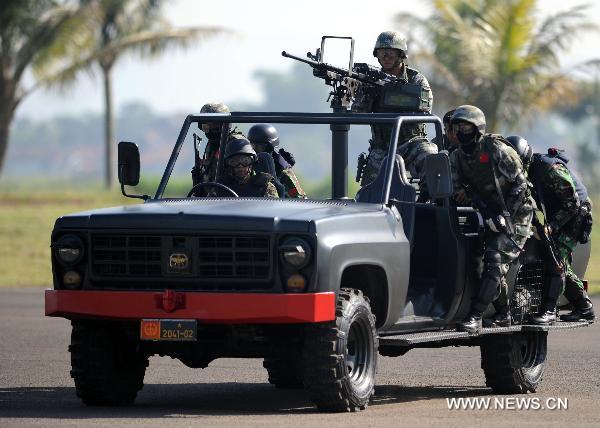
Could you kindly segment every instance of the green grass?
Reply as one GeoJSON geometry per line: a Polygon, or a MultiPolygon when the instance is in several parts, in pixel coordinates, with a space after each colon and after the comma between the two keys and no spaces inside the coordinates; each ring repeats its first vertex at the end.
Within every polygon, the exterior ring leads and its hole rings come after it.
{"type": "MultiPolygon", "coordinates": [[[[135,203],[139,201],[123,197],[117,189],[109,193],[98,188],[91,188],[87,190],[71,190],[63,192],[25,190],[21,189],[9,191],[5,190],[0,191],[0,287],[48,287],[52,285],[50,258],[50,235],[56,218],[65,214],[96,208],[135,203]]],[[[600,245],[592,245],[592,254],[586,276],[589,282],[590,292],[594,294],[600,294],[600,245]]],[[[313,195],[327,192],[329,188],[328,182],[324,181],[319,183],[307,183],[305,190],[313,195]]],[[[592,235],[592,242],[600,242],[600,226],[595,225],[592,235]]],[[[356,186],[351,186],[350,195],[354,195],[356,186]]],[[[594,212],[595,218],[600,218],[599,212],[594,212]]],[[[600,207],[598,202],[594,207],[600,207]]]]}
{"type": "Polygon", "coordinates": [[[62,215],[94,208],[128,204],[135,201],[121,196],[117,189],[110,193],[94,189],[89,191],[47,192],[4,191],[0,193],[0,287],[48,287],[52,285],[50,258],[50,236],[56,218],[62,215]]]}

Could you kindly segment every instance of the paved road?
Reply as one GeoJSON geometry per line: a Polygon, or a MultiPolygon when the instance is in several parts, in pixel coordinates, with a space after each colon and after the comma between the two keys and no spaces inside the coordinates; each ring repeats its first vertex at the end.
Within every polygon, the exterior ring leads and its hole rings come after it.
{"type": "Polygon", "coordinates": [[[548,426],[600,426],[600,356],[599,326],[551,334],[549,341],[550,352],[544,382],[538,393],[527,397],[539,397],[543,405],[548,398],[568,399],[568,410],[449,410],[446,397],[496,397],[485,387],[477,348],[419,349],[397,358],[380,357],[376,396],[367,411],[353,414],[318,414],[301,391],[280,391],[267,384],[261,360],[224,359],[215,361],[206,369],[190,369],[173,359],[152,357],[146,377],[146,384],[134,406],[117,408],[89,408],[78,402],[69,373],[70,363],[67,349],[71,325],[66,320],[43,317],[43,290],[0,290],[0,426],[207,426],[346,426],[495,426],[508,427],[523,423],[548,426]]]}

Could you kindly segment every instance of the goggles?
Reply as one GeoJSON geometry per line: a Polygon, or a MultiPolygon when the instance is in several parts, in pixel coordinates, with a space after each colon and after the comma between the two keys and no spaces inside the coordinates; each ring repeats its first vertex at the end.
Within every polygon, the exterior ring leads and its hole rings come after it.
{"type": "Polygon", "coordinates": [[[463,122],[454,122],[456,123],[452,123],[451,128],[452,132],[457,133],[469,134],[474,132],[475,130],[475,126],[469,123],[463,122]]]}
{"type": "Polygon", "coordinates": [[[251,166],[254,162],[254,161],[251,156],[236,156],[231,158],[227,159],[227,165],[231,167],[246,167],[251,166]]]}

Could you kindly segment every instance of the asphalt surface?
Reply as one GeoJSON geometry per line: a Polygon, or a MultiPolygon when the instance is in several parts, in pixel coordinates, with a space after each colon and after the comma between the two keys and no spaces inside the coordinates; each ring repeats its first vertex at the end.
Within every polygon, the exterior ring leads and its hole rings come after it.
{"type": "Polygon", "coordinates": [[[86,407],[76,397],[73,382],[69,375],[70,355],[67,350],[71,325],[64,319],[43,317],[43,290],[0,290],[0,426],[157,426],[325,426],[329,427],[350,426],[503,426],[529,425],[536,426],[600,426],[600,347],[598,323],[586,328],[551,333],[549,337],[549,354],[543,383],[537,393],[517,396],[496,396],[486,387],[477,348],[416,349],[398,358],[380,357],[375,398],[365,412],[347,414],[319,414],[302,391],[277,390],[267,383],[267,376],[260,359],[225,359],[213,361],[207,369],[189,369],[178,361],[152,356],[143,387],[134,406],[113,408],[86,407]],[[446,399],[454,397],[507,398],[538,397],[542,407],[567,400],[568,409],[518,410],[514,402],[504,401],[505,409],[481,410],[450,410],[446,399]]]}

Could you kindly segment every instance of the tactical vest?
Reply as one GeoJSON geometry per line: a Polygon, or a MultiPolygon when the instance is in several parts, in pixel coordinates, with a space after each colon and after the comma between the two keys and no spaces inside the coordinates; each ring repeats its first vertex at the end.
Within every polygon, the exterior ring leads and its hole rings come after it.
{"type": "MultiPolygon", "coordinates": [[[[546,154],[534,154],[532,163],[529,169],[531,181],[538,194],[538,198],[540,197],[539,193],[543,188],[543,184],[549,171],[557,164],[563,165],[569,173],[575,186],[575,189],[581,203],[585,202],[588,198],[588,191],[579,178],[568,168],[567,163],[559,157],[553,156],[546,154]]],[[[560,209],[560,201],[555,198],[554,195],[545,195],[541,196],[545,199],[543,201],[547,211],[550,216],[560,209]]]]}
{"type": "MultiPolygon", "coordinates": [[[[430,98],[431,90],[423,87],[420,83],[414,83],[415,79],[419,75],[418,71],[405,66],[406,72],[406,80],[401,79],[388,83],[381,87],[377,86],[370,89],[375,91],[375,102],[373,106],[373,112],[384,113],[399,113],[403,112],[416,113],[429,113],[432,107],[430,98]]],[[[393,126],[389,125],[372,125],[372,147],[382,149],[387,149],[390,143],[393,126]]],[[[425,124],[405,124],[400,131],[399,144],[405,142],[411,138],[417,136],[425,136],[425,124]]]]}
{"type": "Polygon", "coordinates": [[[272,175],[260,172],[259,173],[253,174],[248,182],[243,184],[240,184],[235,181],[229,176],[222,180],[222,183],[236,192],[241,197],[265,197],[267,190],[267,186],[270,181],[272,181],[272,175]]]}
{"type": "MultiPolygon", "coordinates": [[[[457,150],[457,168],[463,183],[469,186],[474,193],[490,208],[497,212],[502,212],[502,204],[499,197],[494,178],[493,164],[494,160],[492,157],[494,152],[500,150],[499,146],[505,144],[504,139],[501,135],[493,134],[484,134],[472,154],[467,154],[461,150],[457,150]]],[[[513,157],[520,163],[518,156],[514,151],[507,151],[508,155],[513,157]]],[[[501,190],[503,198],[506,198],[508,187],[506,184],[501,190]]]]}

